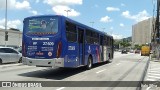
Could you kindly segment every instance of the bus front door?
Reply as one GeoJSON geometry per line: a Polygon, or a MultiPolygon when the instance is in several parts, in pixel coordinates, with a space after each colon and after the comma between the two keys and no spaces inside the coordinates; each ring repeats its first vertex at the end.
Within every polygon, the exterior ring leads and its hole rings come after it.
{"type": "Polygon", "coordinates": [[[101,52],[100,57],[101,61],[104,61],[104,49],[103,38],[104,40],[103,36],[100,36],[100,50],[101,50],[100,54],[101,52]]]}
{"type": "Polygon", "coordinates": [[[85,48],[84,44],[85,46],[84,41],[85,41],[84,38],[85,40],[84,35],[84,29],[78,28],[78,37],[79,51],[79,65],[84,65],[85,62],[83,61],[85,60],[84,55],[84,46],[85,48]]]}

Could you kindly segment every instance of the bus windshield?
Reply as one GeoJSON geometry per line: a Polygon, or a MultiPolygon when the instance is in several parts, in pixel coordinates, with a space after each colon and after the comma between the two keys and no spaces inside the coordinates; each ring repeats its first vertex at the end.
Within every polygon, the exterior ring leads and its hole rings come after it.
{"type": "Polygon", "coordinates": [[[34,18],[28,19],[27,23],[29,23],[25,25],[27,25],[27,31],[25,32],[30,33],[52,33],[56,34],[58,31],[58,18],[54,18],[52,17],[48,18],[47,16],[47,18],[43,17],[44,18],[40,17],[38,18],[34,18]]]}

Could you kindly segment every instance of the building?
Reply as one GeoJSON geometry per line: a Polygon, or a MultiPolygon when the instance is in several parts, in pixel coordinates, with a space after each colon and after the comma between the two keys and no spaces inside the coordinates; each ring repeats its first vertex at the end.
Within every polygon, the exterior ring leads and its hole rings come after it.
{"type": "Polygon", "coordinates": [[[153,23],[152,25],[153,19],[154,18],[150,18],[148,19],[147,19],[143,21],[139,22],[136,24],[132,26],[132,46],[136,45],[136,44],[140,45],[148,43],[148,44],[151,43],[152,37],[152,33],[153,27],[152,29],[153,23]]]}
{"type": "Polygon", "coordinates": [[[12,29],[7,30],[8,32],[8,41],[5,41],[5,29],[0,29],[0,46],[6,46],[4,45],[11,47],[17,47],[22,46],[22,32],[19,30],[11,28],[12,29]]]}

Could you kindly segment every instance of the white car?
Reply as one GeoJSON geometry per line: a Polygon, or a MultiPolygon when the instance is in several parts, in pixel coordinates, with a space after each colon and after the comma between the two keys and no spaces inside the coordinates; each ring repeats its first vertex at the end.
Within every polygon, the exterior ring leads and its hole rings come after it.
{"type": "Polygon", "coordinates": [[[22,61],[22,54],[14,49],[9,47],[0,47],[0,64],[4,63],[17,62],[21,63],[22,61]]]}

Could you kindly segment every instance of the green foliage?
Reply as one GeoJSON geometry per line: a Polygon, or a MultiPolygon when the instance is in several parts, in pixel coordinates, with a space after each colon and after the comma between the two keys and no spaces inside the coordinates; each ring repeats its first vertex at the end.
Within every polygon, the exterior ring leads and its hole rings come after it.
{"type": "Polygon", "coordinates": [[[135,44],[134,47],[134,49],[136,49],[140,50],[142,46],[137,44],[135,44]]]}
{"type": "Polygon", "coordinates": [[[114,45],[119,45],[120,43],[120,41],[115,41],[114,39],[114,45]]]}
{"type": "Polygon", "coordinates": [[[131,46],[130,42],[127,40],[122,40],[120,41],[114,41],[114,46],[119,46],[120,45],[125,48],[131,46]]]}
{"type": "Polygon", "coordinates": [[[152,54],[151,57],[152,58],[156,58],[156,54],[152,54]]]}
{"type": "Polygon", "coordinates": [[[131,44],[130,43],[125,41],[126,42],[120,42],[120,45],[124,47],[124,48],[127,47],[131,46],[131,44]]]}

